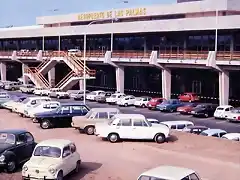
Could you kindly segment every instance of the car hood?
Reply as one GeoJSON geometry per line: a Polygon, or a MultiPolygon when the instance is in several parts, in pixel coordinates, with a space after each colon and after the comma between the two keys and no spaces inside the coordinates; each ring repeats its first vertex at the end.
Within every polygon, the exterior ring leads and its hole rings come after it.
{"type": "Polygon", "coordinates": [[[3,143],[4,144],[0,144],[0,154],[4,152],[4,151],[9,149],[13,147],[14,145],[13,144],[3,143]]]}
{"type": "Polygon", "coordinates": [[[46,157],[34,156],[36,157],[32,157],[25,165],[29,168],[34,167],[40,168],[47,169],[51,166],[56,166],[54,165],[60,164],[58,163],[62,160],[59,158],[46,157]]]}

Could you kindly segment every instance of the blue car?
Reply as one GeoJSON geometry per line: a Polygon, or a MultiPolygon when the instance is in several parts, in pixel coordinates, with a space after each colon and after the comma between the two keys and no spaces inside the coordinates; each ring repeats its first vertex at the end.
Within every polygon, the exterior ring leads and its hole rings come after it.
{"type": "Polygon", "coordinates": [[[183,104],[180,100],[176,99],[172,99],[164,101],[162,103],[156,106],[156,109],[162,111],[169,112],[173,112],[177,111],[177,108],[183,106],[184,106],[184,102],[183,104]]]}
{"type": "Polygon", "coordinates": [[[61,106],[58,108],[52,111],[51,111],[40,113],[35,114],[35,116],[33,122],[37,122],[40,123],[40,127],[43,129],[47,129],[61,126],[62,127],[69,126],[67,127],[71,126],[72,118],[72,117],[77,116],[83,116],[87,114],[90,109],[85,104],[77,103],[61,103],[61,106]]]}

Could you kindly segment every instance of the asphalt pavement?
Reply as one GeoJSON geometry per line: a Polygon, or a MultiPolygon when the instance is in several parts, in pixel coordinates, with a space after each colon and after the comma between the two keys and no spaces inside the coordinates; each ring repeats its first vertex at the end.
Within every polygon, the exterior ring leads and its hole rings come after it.
{"type": "MultiPolygon", "coordinates": [[[[91,108],[96,108],[100,107],[102,108],[111,107],[115,107],[119,108],[122,113],[129,114],[142,114],[147,118],[152,118],[156,119],[160,121],[168,121],[185,120],[193,122],[196,125],[202,125],[211,128],[221,129],[225,130],[230,133],[240,133],[240,123],[232,123],[228,122],[225,120],[216,120],[216,119],[212,117],[208,118],[201,118],[193,117],[190,115],[182,115],[176,112],[177,113],[165,113],[158,111],[153,111],[143,108],[136,108],[131,106],[129,107],[120,107],[116,105],[101,104],[96,102],[91,102],[87,101],[86,104],[91,108]]],[[[60,102],[70,102],[75,101],[72,99],[61,99],[60,102]]],[[[9,94],[13,95],[17,95],[18,96],[23,94],[19,92],[9,92],[9,94]]]]}

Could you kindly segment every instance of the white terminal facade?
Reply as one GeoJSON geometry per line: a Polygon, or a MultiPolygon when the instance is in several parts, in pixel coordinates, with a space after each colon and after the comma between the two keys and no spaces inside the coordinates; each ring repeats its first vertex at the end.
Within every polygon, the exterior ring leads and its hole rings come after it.
{"type": "MultiPolygon", "coordinates": [[[[80,81],[80,87],[82,87],[82,72],[83,58],[69,57],[64,51],[71,49],[80,49],[83,55],[84,43],[84,34],[87,35],[86,47],[87,65],[93,67],[87,70],[88,79],[94,78],[94,72],[90,71],[95,67],[104,65],[106,67],[114,69],[115,85],[117,91],[123,92],[129,79],[126,75],[125,69],[138,67],[145,68],[152,68],[146,76],[152,76],[151,71],[160,71],[161,78],[153,78],[157,81],[148,86],[145,77],[137,83],[142,86],[154,88],[156,83],[160,83],[160,89],[156,90],[161,92],[163,97],[167,98],[171,97],[172,87],[176,85],[176,76],[173,84],[173,71],[178,71],[178,69],[186,69],[185,78],[193,76],[195,70],[205,70],[217,74],[218,90],[219,100],[220,104],[228,104],[229,98],[230,80],[230,72],[238,73],[240,68],[240,0],[205,0],[199,1],[132,8],[111,10],[64,15],[37,17],[35,26],[4,28],[0,29],[0,38],[1,80],[7,80],[6,69],[7,64],[16,61],[21,61],[24,67],[30,66],[29,63],[45,61],[33,71],[28,70],[23,72],[24,77],[28,77],[36,84],[40,86],[39,81],[45,81],[41,84],[52,87],[56,85],[55,81],[56,71],[54,67],[60,60],[68,65],[75,75],[70,74],[58,84],[59,88],[68,89],[75,84],[69,81],[76,82],[80,81]],[[22,49],[28,49],[28,53],[21,52],[22,49]],[[61,51],[61,53],[50,53],[53,51],[61,51]],[[44,76],[48,72],[48,79],[44,76]]],[[[205,80],[204,82],[210,83],[211,78],[203,74],[201,78],[205,80]]],[[[185,91],[189,89],[187,85],[180,90],[185,91]]],[[[114,75],[107,73],[109,77],[114,75]]],[[[137,71],[139,77],[141,73],[137,71]]],[[[98,82],[98,77],[94,80],[98,82]]]]}

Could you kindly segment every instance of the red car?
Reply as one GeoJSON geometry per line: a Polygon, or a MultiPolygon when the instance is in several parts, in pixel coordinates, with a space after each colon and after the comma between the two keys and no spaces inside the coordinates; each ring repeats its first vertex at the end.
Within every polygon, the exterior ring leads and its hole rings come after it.
{"type": "Polygon", "coordinates": [[[151,110],[155,110],[157,105],[161,103],[166,99],[163,98],[152,98],[147,104],[148,109],[151,110]]]}
{"type": "Polygon", "coordinates": [[[187,92],[189,93],[184,93],[182,94],[178,97],[180,101],[187,102],[192,102],[199,101],[199,98],[196,93],[187,92]]]}

